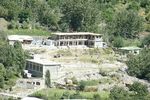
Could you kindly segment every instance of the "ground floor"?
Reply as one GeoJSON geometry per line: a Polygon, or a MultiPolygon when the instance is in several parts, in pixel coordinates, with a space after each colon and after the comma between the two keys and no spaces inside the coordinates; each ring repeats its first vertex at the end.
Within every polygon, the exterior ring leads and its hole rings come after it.
{"type": "Polygon", "coordinates": [[[106,43],[100,41],[96,41],[92,40],[94,41],[90,40],[92,41],[86,40],[72,40],[74,41],[70,40],[71,41],[67,40],[68,41],[62,40],[58,40],[60,41],[55,41],[54,47],[55,46],[59,46],[57,47],[66,46],[70,47],[73,46],[78,46],[76,47],[81,46],[91,47],[95,48],[93,47],[98,47],[102,48],[106,46],[106,43]]]}

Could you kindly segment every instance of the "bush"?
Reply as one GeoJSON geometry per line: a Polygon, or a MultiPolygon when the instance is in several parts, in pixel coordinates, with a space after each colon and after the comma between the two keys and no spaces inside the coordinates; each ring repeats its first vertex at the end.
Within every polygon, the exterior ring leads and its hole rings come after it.
{"type": "Polygon", "coordinates": [[[95,86],[99,84],[99,80],[89,80],[85,81],[80,81],[81,84],[81,82],[85,84],[85,86],[95,86]]]}
{"type": "Polygon", "coordinates": [[[150,24],[146,24],[145,27],[145,31],[150,32],[150,24]]]}
{"type": "Polygon", "coordinates": [[[28,23],[24,21],[22,25],[22,28],[25,29],[29,29],[29,24],[28,23]]]}
{"type": "Polygon", "coordinates": [[[74,84],[78,84],[78,82],[76,78],[77,77],[72,77],[71,79],[73,83],[74,84]]]}
{"type": "Polygon", "coordinates": [[[130,87],[129,85],[129,90],[132,91],[136,92],[138,96],[144,96],[148,95],[149,92],[148,91],[147,86],[142,84],[138,82],[134,82],[130,87]]]}
{"type": "Polygon", "coordinates": [[[102,100],[102,99],[99,94],[94,94],[93,96],[93,100],[102,100]]]}
{"type": "Polygon", "coordinates": [[[64,92],[60,99],[69,99],[70,97],[70,93],[68,92],[64,92]]]}
{"type": "Polygon", "coordinates": [[[74,93],[76,94],[70,95],[70,99],[85,99],[82,95],[81,96],[79,92],[74,93]]]}
{"type": "Polygon", "coordinates": [[[113,47],[117,47],[117,48],[125,46],[124,45],[124,43],[123,38],[119,37],[116,37],[113,42],[113,47]]]}
{"type": "Polygon", "coordinates": [[[85,87],[85,83],[86,82],[82,81],[80,82],[79,83],[79,87],[78,87],[80,91],[84,91],[85,87]]]}

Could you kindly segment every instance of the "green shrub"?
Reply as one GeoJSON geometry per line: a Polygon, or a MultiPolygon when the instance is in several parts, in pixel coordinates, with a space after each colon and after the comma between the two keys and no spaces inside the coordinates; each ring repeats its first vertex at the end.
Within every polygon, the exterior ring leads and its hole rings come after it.
{"type": "Polygon", "coordinates": [[[124,45],[124,43],[123,38],[119,37],[115,37],[117,38],[114,38],[113,45],[113,47],[117,47],[117,48],[125,46],[124,45]]]}
{"type": "Polygon", "coordinates": [[[74,84],[78,84],[78,82],[76,78],[77,77],[72,77],[71,79],[73,83],[74,84]]]}
{"type": "Polygon", "coordinates": [[[85,99],[85,97],[83,97],[79,92],[75,92],[77,93],[70,95],[70,99],[85,99]]]}
{"type": "Polygon", "coordinates": [[[93,96],[93,100],[102,100],[102,99],[99,94],[94,94],[93,96]]]}
{"type": "Polygon", "coordinates": [[[70,97],[70,93],[68,92],[64,92],[60,99],[69,99],[70,97]]]}
{"type": "Polygon", "coordinates": [[[84,91],[85,87],[86,86],[84,81],[80,81],[82,82],[79,82],[79,87],[78,87],[80,91],[84,91]]]}

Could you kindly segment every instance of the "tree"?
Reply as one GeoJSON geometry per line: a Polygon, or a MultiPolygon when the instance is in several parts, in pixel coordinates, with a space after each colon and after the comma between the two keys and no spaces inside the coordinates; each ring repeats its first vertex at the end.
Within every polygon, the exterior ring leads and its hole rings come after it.
{"type": "Polygon", "coordinates": [[[3,90],[4,86],[5,82],[4,84],[5,80],[4,82],[4,77],[2,76],[0,76],[0,88],[2,88],[3,90]]]}
{"type": "Polygon", "coordinates": [[[4,79],[6,72],[4,67],[3,64],[0,63],[0,88],[4,88],[5,81],[4,80],[4,79]]]}
{"type": "Polygon", "coordinates": [[[16,77],[19,77],[19,75],[24,68],[25,64],[25,56],[24,56],[25,54],[22,48],[20,43],[15,41],[14,46],[9,45],[9,44],[6,37],[8,36],[3,32],[0,32],[0,56],[1,54],[0,59],[0,79],[2,83],[1,87],[6,86],[4,85],[9,86],[10,86],[10,87],[14,85],[15,85],[15,81],[16,77]]]}
{"type": "Polygon", "coordinates": [[[51,81],[50,72],[51,71],[47,70],[45,76],[45,84],[49,89],[51,86],[51,81]]]}
{"type": "Polygon", "coordinates": [[[18,41],[17,40],[14,44],[14,51],[16,55],[15,59],[15,63],[17,63],[14,65],[18,65],[19,69],[18,67],[19,72],[22,72],[25,66],[25,53],[23,49],[22,48],[22,44],[18,41]]]}
{"type": "Polygon", "coordinates": [[[150,50],[147,48],[146,48],[142,50],[139,55],[134,56],[130,57],[128,61],[126,63],[128,67],[128,70],[127,71],[129,75],[134,76],[138,78],[149,80],[150,80],[150,71],[149,70],[150,66],[150,62],[149,64],[150,60],[150,50]]]}
{"type": "Polygon", "coordinates": [[[143,22],[141,17],[139,16],[138,15],[135,11],[129,10],[130,11],[125,10],[121,12],[118,12],[115,16],[113,20],[110,24],[111,25],[107,28],[109,28],[111,33],[116,36],[120,36],[126,38],[134,38],[138,36],[139,35],[137,34],[143,30],[143,22]]]}
{"type": "Polygon", "coordinates": [[[20,24],[21,23],[25,22],[23,21],[27,22],[29,20],[30,16],[31,16],[29,11],[25,10],[24,10],[20,12],[18,16],[20,24]]]}
{"type": "Polygon", "coordinates": [[[100,14],[100,9],[99,11],[97,3],[93,0],[86,0],[88,1],[82,0],[77,0],[79,1],[73,0],[62,0],[61,9],[62,12],[64,16],[62,17],[61,22],[63,22],[59,24],[66,23],[68,24],[70,32],[71,31],[86,31],[97,32],[98,30],[98,26],[100,23],[101,19],[100,14]]]}

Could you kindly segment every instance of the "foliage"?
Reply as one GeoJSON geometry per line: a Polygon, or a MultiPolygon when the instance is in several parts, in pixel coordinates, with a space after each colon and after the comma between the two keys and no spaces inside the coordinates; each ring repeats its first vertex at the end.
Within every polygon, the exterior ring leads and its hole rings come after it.
{"type": "Polygon", "coordinates": [[[136,77],[148,80],[150,80],[150,72],[149,71],[150,65],[149,61],[150,63],[150,50],[145,48],[144,51],[143,49],[139,55],[130,57],[128,61],[126,63],[128,67],[128,71],[126,71],[130,74],[128,75],[136,76],[136,77]]]}
{"type": "Polygon", "coordinates": [[[9,87],[10,85],[10,87],[14,85],[15,83],[16,76],[17,77],[19,77],[21,72],[23,71],[25,64],[25,57],[26,57],[21,45],[19,42],[15,42],[14,45],[15,46],[8,45],[10,44],[6,41],[7,39],[6,34],[4,32],[0,32],[0,37],[1,35],[0,42],[0,56],[1,54],[0,59],[0,71],[1,83],[2,81],[1,85],[2,85],[1,88],[5,88],[4,85],[5,86],[5,85],[9,87]],[[5,84],[3,85],[3,82],[5,84]]]}
{"type": "Polygon", "coordinates": [[[85,99],[85,97],[84,97],[80,94],[81,93],[77,91],[76,93],[70,96],[70,99],[85,99]]]}
{"type": "Polygon", "coordinates": [[[122,88],[118,87],[114,87],[110,92],[110,100],[129,100],[129,95],[128,91],[127,91],[122,88]]]}
{"type": "Polygon", "coordinates": [[[84,81],[80,81],[79,83],[79,87],[78,87],[80,91],[84,91],[85,87],[86,86],[84,81]]]}
{"type": "Polygon", "coordinates": [[[30,97],[36,97],[41,99],[48,100],[48,99],[45,95],[37,93],[34,94],[30,97]]]}
{"type": "Polygon", "coordinates": [[[150,7],[150,3],[149,0],[85,0],[77,0],[79,1],[73,0],[21,0],[0,0],[0,17],[4,17],[7,21],[11,22],[9,28],[16,29],[43,29],[53,31],[61,31],[65,32],[80,31],[86,31],[100,33],[104,34],[108,33],[109,35],[107,36],[111,36],[113,34],[121,36],[126,38],[131,38],[135,37],[138,33],[142,31],[142,23],[148,23],[147,17],[146,15],[146,20],[141,20],[142,18],[145,19],[145,16],[139,16],[139,14],[141,10],[145,12],[148,15],[150,7]]]}
{"type": "Polygon", "coordinates": [[[102,99],[99,94],[94,94],[93,96],[93,100],[102,100],[102,99]]]}
{"type": "Polygon", "coordinates": [[[124,41],[122,37],[115,37],[114,41],[113,42],[113,46],[119,48],[119,47],[123,47],[124,45],[124,41]]]}
{"type": "Polygon", "coordinates": [[[146,45],[148,48],[150,45],[150,35],[147,35],[142,41],[142,46],[146,45]]]}
{"type": "Polygon", "coordinates": [[[142,84],[138,82],[134,82],[129,88],[130,91],[134,91],[135,92],[137,96],[144,96],[148,95],[149,92],[148,91],[147,86],[142,84]]]}
{"type": "Polygon", "coordinates": [[[32,30],[26,29],[18,29],[20,30],[16,29],[12,29],[14,30],[7,30],[6,32],[10,35],[17,35],[15,34],[20,35],[25,35],[38,36],[49,36],[50,34],[51,33],[40,29],[30,29],[32,30]]]}
{"type": "Polygon", "coordinates": [[[126,38],[133,38],[137,37],[138,33],[142,31],[143,29],[143,25],[142,20],[140,16],[138,16],[136,12],[131,10],[127,11],[128,10],[123,10],[125,11],[119,12],[115,15],[115,17],[112,22],[111,25],[112,23],[111,27],[110,25],[111,33],[115,35],[116,36],[120,36],[126,38]]]}
{"type": "Polygon", "coordinates": [[[72,77],[71,79],[73,83],[74,84],[78,84],[78,79],[77,81],[76,77],[72,77]]]}
{"type": "Polygon", "coordinates": [[[110,95],[109,99],[112,100],[149,100],[149,98],[148,91],[146,86],[141,84],[141,83],[136,82],[134,83],[132,84],[134,85],[129,86],[129,90],[131,91],[126,90],[123,88],[119,87],[115,87],[110,91],[110,95]]]}
{"type": "Polygon", "coordinates": [[[51,71],[47,70],[45,76],[45,82],[46,86],[50,88],[51,86],[51,81],[50,72],[51,71]]]}
{"type": "Polygon", "coordinates": [[[75,0],[62,0],[62,6],[61,4],[62,12],[65,15],[62,18],[62,23],[63,21],[69,25],[69,29],[72,31],[91,31],[96,32],[94,31],[98,30],[98,26],[100,23],[100,13],[98,7],[98,6],[95,2],[94,0],[86,0],[88,1],[82,0],[78,0],[78,2],[75,0]]]}
{"type": "Polygon", "coordinates": [[[85,86],[95,86],[99,84],[99,80],[88,80],[86,81],[81,81],[78,83],[82,84],[80,83],[85,84],[85,86]]]}

